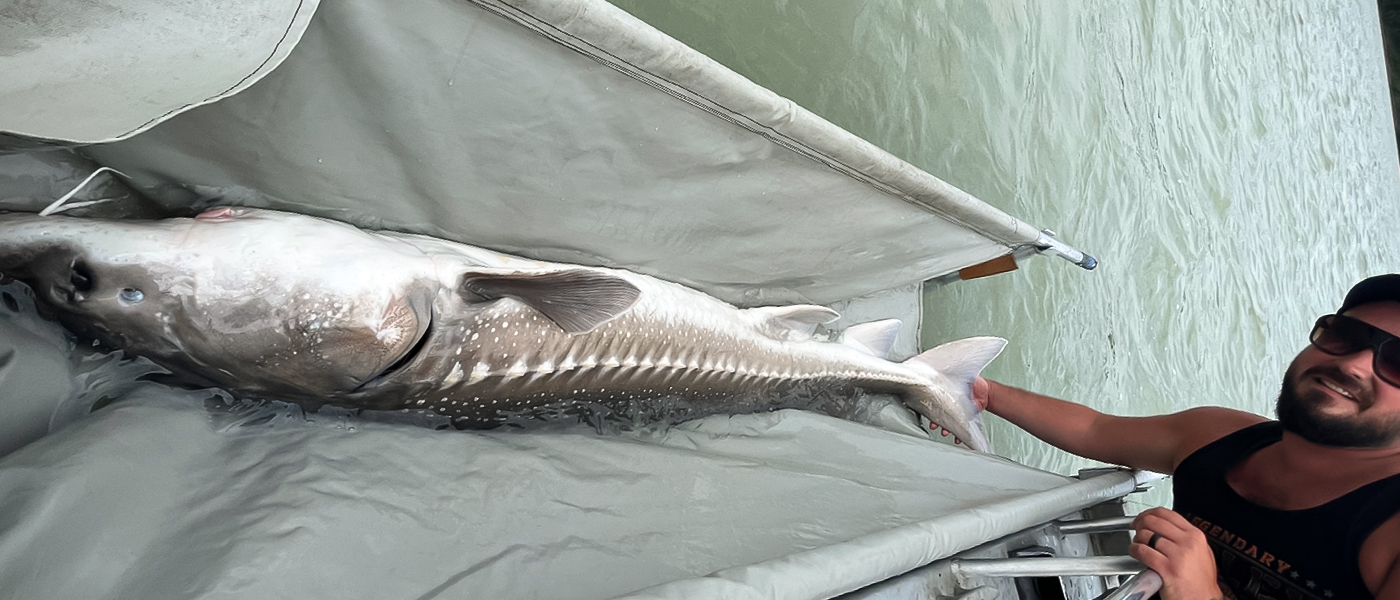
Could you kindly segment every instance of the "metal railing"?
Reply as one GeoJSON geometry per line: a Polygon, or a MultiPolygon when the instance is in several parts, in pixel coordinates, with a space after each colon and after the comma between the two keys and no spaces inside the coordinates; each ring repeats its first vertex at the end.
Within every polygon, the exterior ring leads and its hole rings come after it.
{"type": "MultiPolygon", "coordinates": [[[[961,586],[971,586],[971,577],[1008,577],[1111,576],[1133,575],[1126,582],[1102,596],[1097,600],[1141,600],[1158,592],[1163,583],[1159,574],[1145,567],[1137,560],[1127,556],[1089,557],[1041,557],[1030,557],[986,559],[953,559],[950,570],[961,586]]],[[[1126,516],[1092,520],[1056,522],[1052,524],[1054,531],[1060,535],[1101,533],[1130,530],[1134,517],[1126,516]]],[[[973,587],[958,597],[958,600],[985,600],[996,597],[996,589],[987,587],[973,587]]]]}

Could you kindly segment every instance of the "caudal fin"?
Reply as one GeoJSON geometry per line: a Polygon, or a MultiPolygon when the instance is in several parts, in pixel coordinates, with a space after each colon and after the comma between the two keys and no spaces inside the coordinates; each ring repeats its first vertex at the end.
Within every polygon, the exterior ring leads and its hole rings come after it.
{"type": "Polygon", "coordinates": [[[990,444],[982,427],[980,412],[972,399],[972,384],[987,365],[1001,353],[1007,343],[1005,339],[994,337],[972,337],[945,343],[909,359],[904,364],[929,376],[933,381],[942,383],[939,390],[911,402],[911,407],[932,421],[947,429],[975,450],[990,453],[990,444]]]}

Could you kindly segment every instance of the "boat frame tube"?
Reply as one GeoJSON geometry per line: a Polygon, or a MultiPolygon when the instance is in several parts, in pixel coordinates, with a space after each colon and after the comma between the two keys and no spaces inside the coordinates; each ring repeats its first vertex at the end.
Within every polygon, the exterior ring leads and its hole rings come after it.
{"type": "Polygon", "coordinates": [[[1058,256],[1067,260],[1086,270],[1092,270],[1097,267],[1098,262],[1096,258],[1072,247],[1058,240],[1055,233],[1047,229],[1041,231],[1036,241],[1032,243],[1037,253],[1049,256],[1058,256]]]}
{"type": "Polygon", "coordinates": [[[1032,528],[1096,504],[1129,494],[1155,475],[1143,472],[1115,471],[1054,488],[867,535],[855,539],[751,564],[724,569],[703,577],[674,581],[620,597],[628,599],[697,598],[719,597],[788,600],[812,600],[830,598],[869,586],[1007,535],[1032,528]]]}
{"type": "Polygon", "coordinates": [[[964,584],[969,577],[1044,577],[1090,575],[1134,575],[1145,569],[1141,562],[1127,556],[1096,556],[1092,557],[1044,557],[977,559],[954,559],[951,564],[952,573],[964,584]]]}

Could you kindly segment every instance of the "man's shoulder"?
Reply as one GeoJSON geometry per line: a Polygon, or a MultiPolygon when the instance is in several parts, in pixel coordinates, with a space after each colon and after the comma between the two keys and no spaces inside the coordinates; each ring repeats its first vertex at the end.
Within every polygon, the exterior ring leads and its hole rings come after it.
{"type": "Polygon", "coordinates": [[[1265,417],[1252,413],[1224,407],[1210,406],[1190,409],[1165,416],[1171,423],[1170,427],[1175,435],[1176,444],[1174,464],[1178,464],[1188,456],[1205,446],[1230,434],[1245,428],[1268,421],[1265,417]]]}
{"type": "Polygon", "coordinates": [[[1245,427],[1268,421],[1264,416],[1236,409],[1218,406],[1203,406],[1189,409],[1173,414],[1182,424],[1200,428],[1223,430],[1222,436],[1245,427]]]}

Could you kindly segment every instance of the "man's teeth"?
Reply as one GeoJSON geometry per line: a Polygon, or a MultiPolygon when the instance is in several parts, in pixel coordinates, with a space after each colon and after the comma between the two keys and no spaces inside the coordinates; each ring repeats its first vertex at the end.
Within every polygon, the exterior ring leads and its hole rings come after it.
{"type": "Polygon", "coordinates": [[[1355,399],[1349,392],[1326,380],[1319,380],[1323,385],[1336,392],[1348,398],[1355,399]]]}

